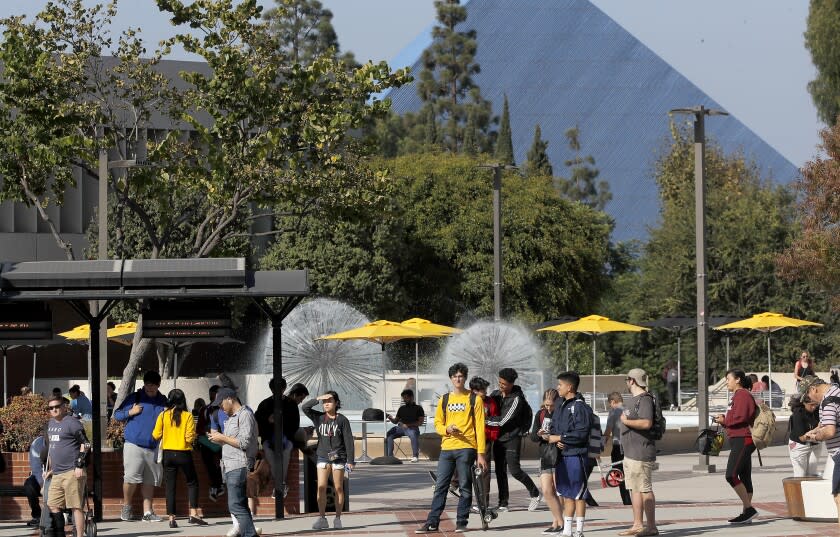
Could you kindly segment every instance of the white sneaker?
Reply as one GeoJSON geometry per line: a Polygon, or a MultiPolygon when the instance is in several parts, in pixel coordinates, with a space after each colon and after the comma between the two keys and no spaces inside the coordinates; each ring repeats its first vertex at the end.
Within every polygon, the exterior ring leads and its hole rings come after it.
{"type": "Polygon", "coordinates": [[[328,529],[329,527],[328,521],[327,521],[326,517],[318,517],[314,523],[313,524],[312,529],[315,530],[328,529]]]}
{"type": "Polygon", "coordinates": [[[528,511],[536,511],[539,507],[540,502],[542,501],[543,497],[542,493],[541,493],[536,497],[532,497],[530,498],[530,502],[528,507],[528,511]]]}
{"type": "Polygon", "coordinates": [[[255,527],[255,533],[259,536],[261,536],[263,532],[263,529],[260,527],[255,527]]]}
{"type": "Polygon", "coordinates": [[[472,505],[470,510],[472,513],[476,513],[476,514],[480,513],[478,506],[474,505],[472,505]]]}
{"type": "Polygon", "coordinates": [[[410,460],[410,462],[414,463],[418,462],[418,457],[412,457],[410,460]]]}
{"type": "Polygon", "coordinates": [[[226,533],[226,537],[240,537],[240,534],[238,528],[234,527],[233,527],[226,533]]]}
{"type": "Polygon", "coordinates": [[[343,529],[343,525],[340,517],[336,516],[334,520],[333,527],[335,529],[343,529]]]}

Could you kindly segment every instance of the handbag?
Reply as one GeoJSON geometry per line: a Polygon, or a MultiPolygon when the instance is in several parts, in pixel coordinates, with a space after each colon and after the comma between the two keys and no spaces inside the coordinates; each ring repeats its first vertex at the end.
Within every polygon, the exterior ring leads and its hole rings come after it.
{"type": "Polygon", "coordinates": [[[695,450],[702,455],[707,455],[718,456],[724,443],[724,436],[719,427],[715,429],[705,429],[701,431],[695,443],[695,450]]]}

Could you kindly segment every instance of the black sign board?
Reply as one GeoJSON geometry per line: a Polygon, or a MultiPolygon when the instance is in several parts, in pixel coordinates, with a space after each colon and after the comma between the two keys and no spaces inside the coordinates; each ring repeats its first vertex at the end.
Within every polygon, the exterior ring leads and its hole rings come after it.
{"type": "Polygon", "coordinates": [[[52,317],[50,308],[42,303],[19,303],[0,306],[0,342],[11,340],[53,340],[52,317]]]}
{"type": "Polygon", "coordinates": [[[207,338],[231,337],[231,317],[230,310],[222,305],[217,301],[151,301],[149,305],[143,312],[142,333],[143,337],[176,340],[191,340],[207,338]]]}

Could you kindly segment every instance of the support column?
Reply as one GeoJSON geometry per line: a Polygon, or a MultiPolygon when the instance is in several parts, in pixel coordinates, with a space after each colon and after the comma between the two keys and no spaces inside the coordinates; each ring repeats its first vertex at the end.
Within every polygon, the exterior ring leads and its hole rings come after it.
{"type": "MultiPolygon", "coordinates": [[[[283,419],[282,396],[274,392],[274,429],[275,447],[274,451],[275,457],[274,463],[275,475],[274,483],[275,491],[275,519],[284,519],[284,500],[281,485],[286,480],[285,469],[283,465],[283,419]]],[[[272,373],[275,380],[275,386],[279,386],[280,379],[283,375],[282,358],[282,337],[281,333],[282,319],[279,315],[272,315],[273,369],[272,373]]]]}

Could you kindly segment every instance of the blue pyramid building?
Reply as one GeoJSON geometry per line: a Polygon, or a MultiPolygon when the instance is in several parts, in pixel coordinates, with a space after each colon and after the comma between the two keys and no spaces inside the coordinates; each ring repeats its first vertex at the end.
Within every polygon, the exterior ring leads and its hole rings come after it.
{"type": "MultiPolygon", "coordinates": [[[[615,220],[614,240],[646,239],[649,227],[659,219],[659,198],[654,176],[654,162],[670,145],[668,110],[703,105],[709,108],[723,108],[715,101],[588,0],[472,0],[464,3],[469,15],[462,30],[476,30],[478,43],[476,59],[482,71],[474,77],[484,97],[492,101],[496,114],[500,116],[504,93],[509,97],[514,150],[517,164],[523,163],[533,138],[534,126],[539,122],[556,175],[567,175],[563,162],[573,156],[563,136],[566,130],[577,125],[581,130],[582,152],[593,156],[600,171],[599,179],[608,181],[614,197],[605,209],[615,220]]],[[[799,174],[795,166],[734,116],[710,118],[706,123],[707,137],[719,143],[727,153],[739,151],[756,163],[765,178],[787,184],[799,174]]],[[[421,53],[432,42],[429,30],[408,46],[391,64],[396,67],[411,66],[416,76],[422,70],[421,53]]],[[[422,106],[414,83],[386,93],[397,113],[416,111],[422,106]]]]}

